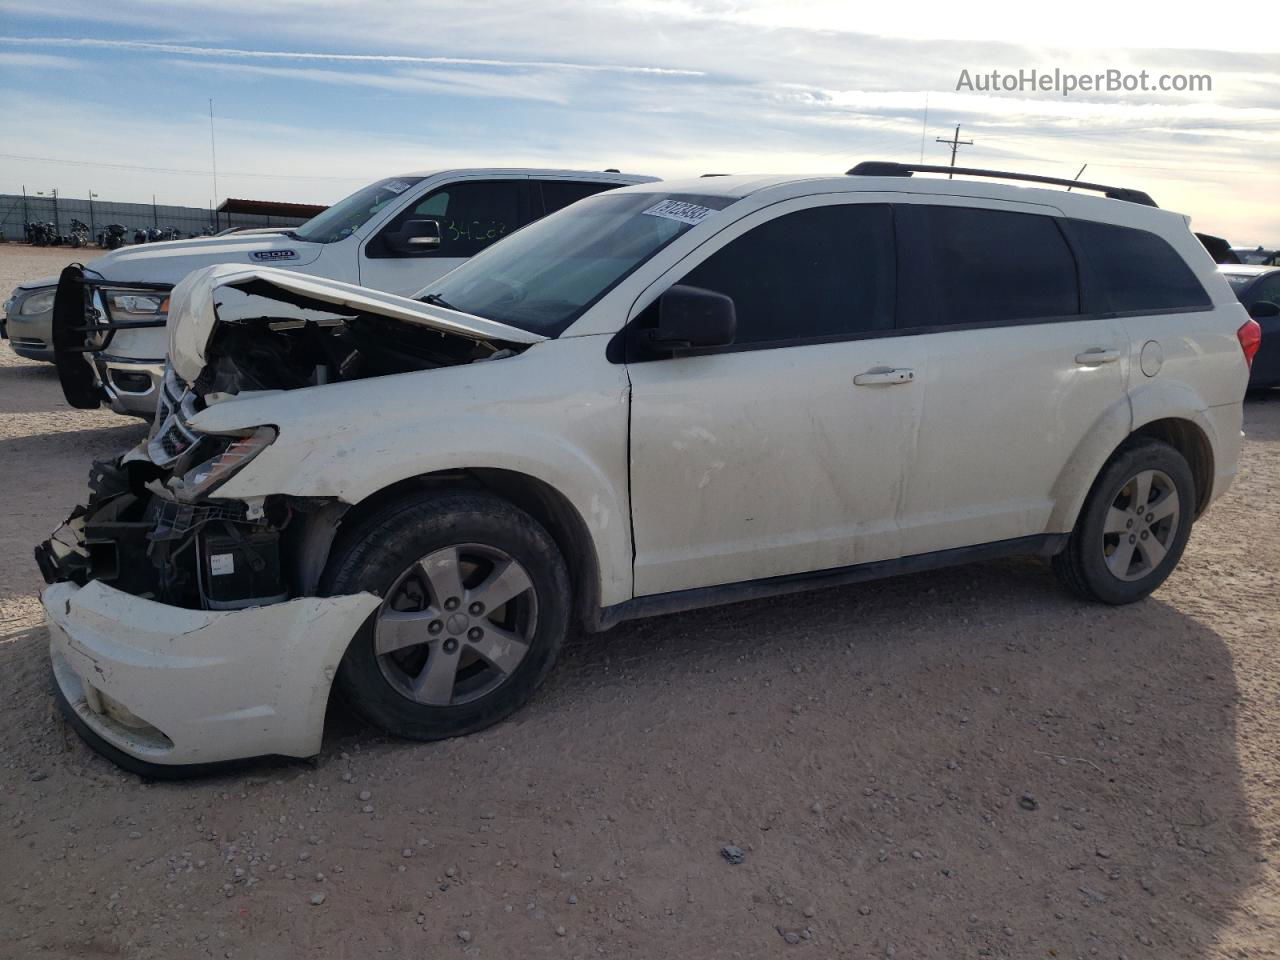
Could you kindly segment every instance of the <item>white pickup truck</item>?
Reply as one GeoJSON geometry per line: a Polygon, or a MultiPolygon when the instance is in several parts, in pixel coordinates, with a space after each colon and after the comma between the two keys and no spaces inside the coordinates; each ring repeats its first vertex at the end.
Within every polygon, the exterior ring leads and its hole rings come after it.
{"type": "MultiPolygon", "coordinates": [[[[149,244],[112,251],[84,266],[69,266],[59,280],[52,322],[54,355],[67,400],[75,407],[95,408],[105,402],[118,412],[150,417],[154,411],[165,360],[168,290],[193,270],[221,262],[277,267],[406,296],[418,291],[497,240],[532,221],[587,196],[624,185],[651,182],[658,178],[615,172],[483,168],[423,172],[384,179],[368,185],[295,229],[149,244]]],[[[234,292],[218,307],[224,318],[234,318],[253,301],[234,292]]]]}

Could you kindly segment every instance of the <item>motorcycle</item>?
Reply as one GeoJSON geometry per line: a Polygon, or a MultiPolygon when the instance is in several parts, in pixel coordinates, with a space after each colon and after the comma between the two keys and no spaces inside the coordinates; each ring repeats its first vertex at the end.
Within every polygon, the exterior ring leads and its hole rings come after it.
{"type": "Polygon", "coordinates": [[[57,235],[55,225],[51,222],[34,221],[24,224],[24,230],[28,244],[36,246],[55,246],[61,244],[61,238],[57,235]]]}
{"type": "Polygon", "coordinates": [[[148,236],[146,228],[139,228],[134,232],[133,239],[134,244],[145,244],[148,240],[148,236]]]}
{"type": "Polygon", "coordinates": [[[117,249],[126,243],[126,228],[123,224],[114,223],[106,225],[103,231],[99,234],[98,241],[99,246],[111,250],[117,249]]]}
{"type": "Polygon", "coordinates": [[[91,238],[89,226],[82,221],[73,218],[70,227],[70,232],[67,238],[69,245],[73,248],[80,248],[89,244],[91,238]]]}

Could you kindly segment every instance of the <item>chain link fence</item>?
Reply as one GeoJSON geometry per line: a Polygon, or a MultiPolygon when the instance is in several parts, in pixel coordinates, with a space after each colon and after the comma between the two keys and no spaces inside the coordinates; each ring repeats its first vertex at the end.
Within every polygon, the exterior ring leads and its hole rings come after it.
{"type": "Polygon", "coordinates": [[[63,197],[0,194],[0,238],[9,242],[25,240],[24,224],[30,222],[49,222],[55,224],[57,235],[69,235],[72,218],[90,225],[90,233],[94,241],[107,224],[118,223],[126,226],[126,242],[132,242],[135,230],[175,228],[181,237],[198,236],[211,228],[216,231],[235,226],[245,227],[295,226],[305,222],[303,218],[220,212],[196,207],[131,203],[63,197]]]}

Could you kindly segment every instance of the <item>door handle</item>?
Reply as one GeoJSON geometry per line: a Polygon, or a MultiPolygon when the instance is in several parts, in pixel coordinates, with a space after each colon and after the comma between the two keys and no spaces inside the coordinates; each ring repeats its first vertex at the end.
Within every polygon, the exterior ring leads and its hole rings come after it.
{"type": "Polygon", "coordinates": [[[871,370],[854,376],[853,381],[854,385],[894,385],[908,383],[914,381],[914,370],[909,368],[881,369],[871,370]]]}
{"type": "Polygon", "coordinates": [[[1114,362],[1121,358],[1123,352],[1119,349],[1109,348],[1094,348],[1076,355],[1075,360],[1077,364],[1086,365],[1097,365],[1114,362]]]}

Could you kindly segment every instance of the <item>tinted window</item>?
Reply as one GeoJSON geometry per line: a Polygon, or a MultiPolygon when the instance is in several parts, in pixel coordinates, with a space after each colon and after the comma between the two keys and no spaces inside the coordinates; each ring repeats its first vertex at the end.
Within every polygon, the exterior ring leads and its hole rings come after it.
{"type": "Polygon", "coordinates": [[[1198,280],[1179,254],[1162,238],[1148,231],[1089,221],[1072,220],[1071,228],[1088,257],[1102,295],[1114,311],[1143,311],[1150,312],[1191,307],[1209,307],[1210,301],[1198,280]]]}
{"type": "Polygon", "coordinates": [[[738,344],[842,336],[861,331],[892,328],[895,263],[892,214],[888,205],[854,204],[824,206],[784,215],[756,227],[726,245],[685,276],[679,283],[710,289],[730,296],[736,304],[738,344]]]}
{"type": "Polygon", "coordinates": [[[386,233],[396,231],[409,219],[431,219],[439,222],[441,238],[440,246],[419,256],[468,258],[523,225],[521,197],[522,183],[515,181],[465,181],[445,186],[428,194],[406,211],[397,216],[368,247],[366,255],[376,259],[399,255],[380,242],[386,233]]]}
{"type": "Polygon", "coordinates": [[[550,181],[540,181],[545,213],[552,213],[581,199],[614,188],[620,184],[579,181],[550,181]]]}
{"type": "Polygon", "coordinates": [[[985,209],[945,206],[907,205],[899,209],[913,239],[903,254],[917,272],[904,302],[914,305],[902,313],[899,326],[967,325],[1069,316],[1079,313],[1078,277],[1074,256],[1052,217],[985,209]]]}
{"type": "Polygon", "coordinates": [[[1260,301],[1268,301],[1280,304],[1280,272],[1267,275],[1256,284],[1250,292],[1249,297],[1250,304],[1260,301]]]}

